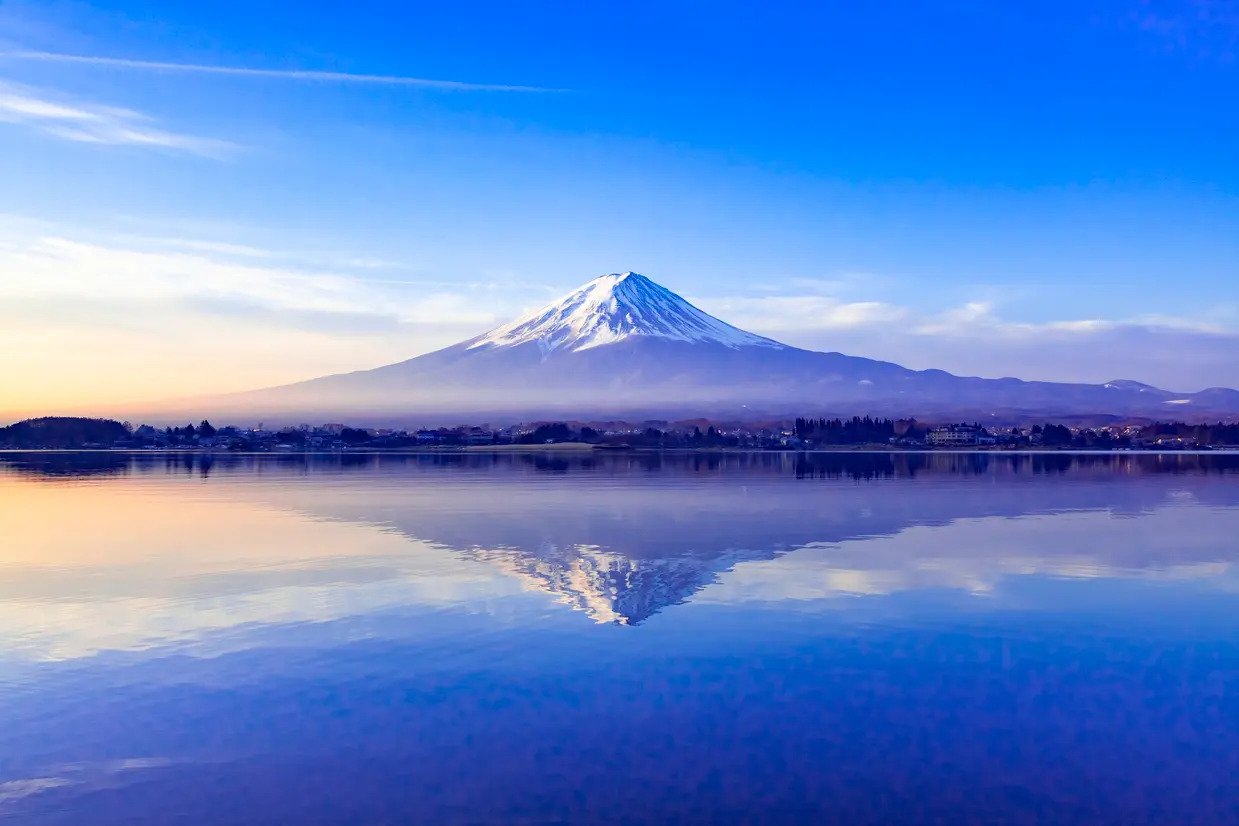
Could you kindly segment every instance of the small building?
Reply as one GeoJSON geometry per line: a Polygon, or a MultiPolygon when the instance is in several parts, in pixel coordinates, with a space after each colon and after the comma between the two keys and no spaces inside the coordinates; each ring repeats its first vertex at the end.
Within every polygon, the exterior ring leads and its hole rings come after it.
{"type": "Polygon", "coordinates": [[[994,441],[984,429],[978,426],[968,425],[948,425],[930,429],[926,434],[925,440],[927,445],[944,447],[953,446],[973,446],[981,444],[992,444],[994,441]]]}
{"type": "Polygon", "coordinates": [[[1154,438],[1151,446],[1161,449],[1192,450],[1197,448],[1198,444],[1195,438],[1188,436],[1166,435],[1161,435],[1154,438]]]}

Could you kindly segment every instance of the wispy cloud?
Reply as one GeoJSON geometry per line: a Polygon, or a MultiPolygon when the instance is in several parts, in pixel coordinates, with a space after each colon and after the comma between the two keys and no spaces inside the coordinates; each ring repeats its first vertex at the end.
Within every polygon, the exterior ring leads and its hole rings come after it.
{"type": "Polygon", "coordinates": [[[128,70],[189,74],[205,74],[318,82],[416,87],[448,91],[507,92],[555,92],[564,90],[535,86],[468,82],[425,78],[400,75],[375,75],[333,71],[294,69],[274,69],[156,61],[38,51],[0,51],[0,58],[35,61],[79,64],[128,70]]]}
{"type": "Polygon", "coordinates": [[[346,271],[301,266],[280,260],[280,254],[245,245],[177,238],[175,250],[110,246],[55,236],[44,236],[0,246],[0,271],[12,272],[12,277],[0,285],[0,299],[28,303],[44,300],[62,303],[85,300],[112,302],[119,308],[149,304],[209,315],[265,319],[273,324],[334,332],[349,330],[374,332],[404,325],[450,323],[480,330],[495,323],[497,317],[460,288],[444,290],[435,281],[404,281],[358,277],[346,271]]]}
{"type": "Polygon", "coordinates": [[[1110,319],[1094,318],[1052,320],[1037,322],[1015,320],[1002,317],[993,303],[985,301],[972,301],[939,313],[924,315],[908,330],[914,334],[931,337],[986,337],[990,339],[1038,340],[1048,336],[1057,336],[1069,339],[1098,335],[1124,329],[1137,329],[1235,336],[1234,331],[1219,323],[1197,319],[1191,319],[1159,314],[1148,314],[1134,317],[1110,319]]]}
{"type": "Polygon", "coordinates": [[[1128,317],[1027,320],[1006,316],[995,302],[976,299],[938,310],[919,305],[864,301],[845,301],[821,294],[747,296],[695,301],[704,309],[742,327],[804,348],[836,351],[893,361],[915,369],[942,368],[959,374],[997,377],[1014,375],[1024,379],[1106,381],[1116,378],[1134,378],[1178,390],[1195,390],[1210,386],[1239,386],[1239,330],[1218,320],[1191,319],[1162,315],[1128,317]]]}
{"type": "Polygon", "coordinates": [[[1239,46],[1239,6],[1232,0],[1189,0],[1183,3],[1162,5],[1143,3],[1128,13],[1127,19],[1141,31],[1152,37],[1164,52],[1183,52],[1201,59],[1234,63],[1239,46]]]}
{"type": "MultiPolygon", "coordinates": [[[[371,271],[408,270],[410,266],[399,261],[338,251],[308,249],[288,250],[274,249],[226,241],[174,236],[158,236],[127,233],[112,236],[113,245],[117,244],[156,249],[167,249],[237,259],[254,259],[264,261],[287,261],[335,269],[371,271]]],[[[430,283],[425,279],[381,278],[363,278],[378,283],[413,283],[426,287],[430,283]]]]}
{"type": "Polygon", "coordinates": [[[0,804],[14,801],[60,787],[70,785],[71,781],[62,777],[32,777],[0,782],[0,804]]]}
{"type": "Polygon", "coordinates": [[[377,365],[444,346],[489,328],[510,315],[507,292],[478,292],[444,278],[413,282],[361,277],[347,270],[288,260],[257,247],[184,237],[179,244],[128,244],[8,230],[0,223],[0,376],[0,413],[22,415],[48,409],[75,409],[87,400],[98,404],[233,391],[377,365]]]}
{"type": "Polygon", "coordinates": [[[715,301],[704,300],[700,303],[709,311],[743,328],[761,330],[771,335],[789,331],[816,330],[830,330],[887,325],[901,320],[909,314],[909,309],[878,301],[843,301],[833,297],[809,294],[734,298],[715,301]]]}
{"type": "Polygon", "coordinates": [[[227,141],[190,135],[158,128],[150,116],[130,109],[67,100],[31,87],[0,81],[0,122],[20,125],[60,139],[89,144],[142,147],[159,150],[188,153],[210,157],[219,157],[239,148],[227,141]]]}

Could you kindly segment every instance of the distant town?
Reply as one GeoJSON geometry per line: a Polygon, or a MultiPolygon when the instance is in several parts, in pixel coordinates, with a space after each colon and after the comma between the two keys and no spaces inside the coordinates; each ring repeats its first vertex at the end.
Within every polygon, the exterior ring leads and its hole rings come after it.
{"type": "Polygon", "coordinates": [[[699,450],[801,450],[853,448],[888,449],[1010,449],[1183,450],[1239,447],[1239,424],[1195,424],[1163,422],[1097,427],[1074,427],[1048,421],[1026,427],[985,427],[978,423],[923,424],[914,419],[852,418],[799,418],[783,423],[745,424],[698,420],[623,422],[536,422],[496,428],[483,424],[419,429],[363,428],[340,423],[274,427],[215,426],[207,420],[175,427],[158,427],[100,418],[44,417],[21,421],[0,429],[0,449],[202,450],[248,452],[308,452],[552,448],[699,450]]]}

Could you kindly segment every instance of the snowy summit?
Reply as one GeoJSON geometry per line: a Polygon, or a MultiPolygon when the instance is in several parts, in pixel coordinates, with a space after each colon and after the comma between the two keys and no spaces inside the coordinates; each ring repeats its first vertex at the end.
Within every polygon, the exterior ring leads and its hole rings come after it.
{"type": "Polygon", "coordinates": [[[696,343],[710,342],[732,348],[755,346],[784,349],[785,345],[734,327],[700,310],[676,294],[640,274],[628,272],[600,276],[550,305],[482,335],[469,345],[469,349],[509,347],[535,342],[545,352],[555,351],[578,352],[636,337],[646,337],[696,343]]]}

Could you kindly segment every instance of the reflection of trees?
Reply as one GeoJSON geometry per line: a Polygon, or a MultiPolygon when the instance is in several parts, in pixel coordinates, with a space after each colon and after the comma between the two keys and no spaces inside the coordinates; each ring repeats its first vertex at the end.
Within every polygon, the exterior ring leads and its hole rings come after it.
{"type": "Polygon", "coordinates": [[[655,451],[565,453],[443,452],[408,454],[342,453],[328,454],[247,454],[180,452],[124,453],[106,452],[0,453],[0,466],[20,474],[58,478],[136,473],[200,474],[244,472],[265,468],[321,473],[433,468],[479,471],[491,470],[558,474],[573,472],[600,473],[612,475],[666,473],[682,476],[717,475],[740,472],[808,478],[868,480],[915,477],[926,474],[974,476],[988,474],[1061,475],[1071,473],[1108,474],[1239,474],[1239,454],[1182,452],[1087,454],[1060,452],[1010,453],[964,452],[659,452],[655,451]]]}
{"type": "Polygon", "coordinates": [[[132,456],[124,454],[101,452],[97,453],[80,453],[0,454],[0,470],[6,469],[21,475],[52,478],[75,477],[115,476],[129,473],[133,468],[132,456]]]}

